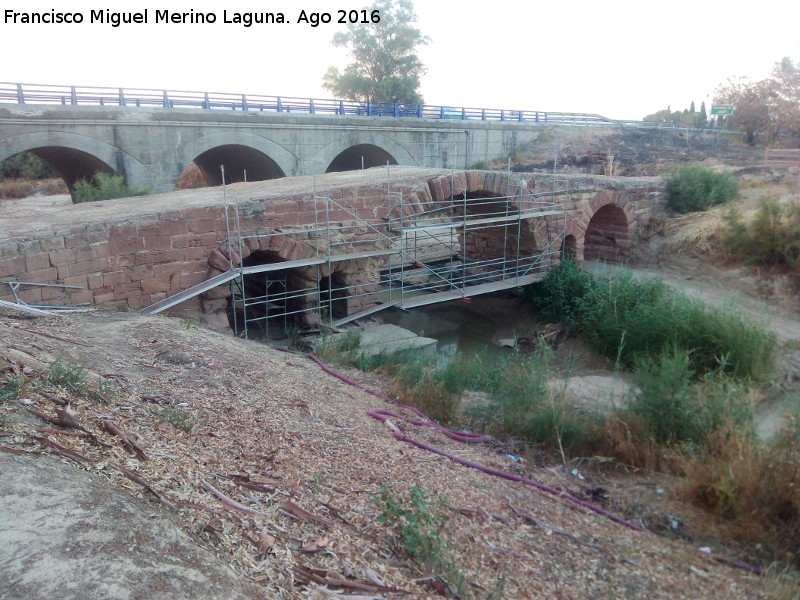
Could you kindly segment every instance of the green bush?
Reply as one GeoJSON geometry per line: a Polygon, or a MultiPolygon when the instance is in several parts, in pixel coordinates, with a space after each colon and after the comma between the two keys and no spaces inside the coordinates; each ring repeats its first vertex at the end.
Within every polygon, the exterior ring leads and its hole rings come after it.
{"type": "Polygon", "coordinates": [[[755,217],[747,224],[738,211],[732,210],[725,216],[726,226],[721,238],[722,247],[732,258],[746,263],[785,268],[794,271],[800,271],[800,204],[796,203],[781,204],[775,195],[762,198],[755,217]]]}
{"type": "Polygon", "coordinates": [[[525,298],[536,306],[544,317],[554,322],[563,322],[571,326],[577,325],[579,318],[579,303],[593,283],[592,277],[577,266],[573,260],[567,259],[561,262],[557,268],[549,270],[543,280],[536,284],[525,288],[525,298]]]}
{"type": "Polygon", "coordinates": [[[738,195],[738,183],[732,174],[728,172],[719,173],[702,167],[698,165],[687,165],[679,168],[672,168],[665,176],[668,186],[668,206],[677,212],[682,213],[704,210],[716,205],[730,201],[738,195]]]}
{"type": "Polygon", "coordinates": [[[121,176],[110,175],[105,173],[97,173],[91,181],[84,179],[76,181],[74,201],[76,203],[91,202],[112,199],[139,196],[146,194],[145,190],[140,189],[127,185],[121,176]]]}
{"type": "Polygon", "coordinates": [[[758,379],[767,376],[772,370],[776,338],[772,332],[731,308],[715,308],[676,292],[658,279],[636,280],[630,271],[619,269],[608,275],[597,276],[581,271],[573,263],[565,262],[550,271],[543,281],[533,285],[526,295],[548,319],[565,321],[586,337],[595,350],[628,366],[633,366],[638,359],[659,357],[665,349],[676,347],[688,351],[691,370],[699,376],[720,369],[737,377],[758,379]]]}
{"type": "Polygon", "coordinates": [[[746,432],[753,430],[753,409],[747,386],[720,372],[709,373],[699,381],[694,379],[688,351],[675,347],[665,349],[655,358],[645,358],[638,360],[633,379],[635,391],[628,405],[628,410],[639,417],[654,441],[660,444],[673,444],[681,442],[690,442],[697,447],[703,446],[710,434],[727,422],[746,432]]]}

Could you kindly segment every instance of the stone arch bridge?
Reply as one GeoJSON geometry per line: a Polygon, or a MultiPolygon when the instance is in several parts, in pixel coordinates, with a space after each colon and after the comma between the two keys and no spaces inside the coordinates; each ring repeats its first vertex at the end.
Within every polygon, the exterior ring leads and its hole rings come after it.
{"type": "MultiPolygon", "coordinates": [[[[475,294],[534,281],[568,252],[580,259],[625,260],[636,229],[646,225],[661,208],[664,189],[661,179],[527,174],[485,171],[425,169],[398,166],[217,187],[69,206],[43,214],[0,220],[0,282],[26,282],[14,292],[25,304],[88,304],[136,309],[163,306],[200,315],[206,324],[223,330],[236,318],[237,293],[233,277],[238,273],[244,284],[277,285],[270,274],[280,272],[286,313],[302,324],[313,324],[319,313],[310,307],[327,291],[327,310],[338,319],[363,313],[385,299],[385,281],[402,277],[404,285],[429,292],[415,294],[407,306],[475,294]],[[439,268],[441,248],[460,259],[446,264],[446,277],[439,268]],[[414,242],[414,254],[397,246],[414,242]]],[[[11,285],[0,283],[0,300],[16,301],[11,285]]]]}

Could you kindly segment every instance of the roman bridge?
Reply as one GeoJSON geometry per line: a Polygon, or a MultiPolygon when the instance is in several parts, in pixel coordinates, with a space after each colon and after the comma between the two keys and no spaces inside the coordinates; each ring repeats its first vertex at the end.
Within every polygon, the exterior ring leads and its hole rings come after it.
{"type": "Polygon", "coordinates": [[[85,304],[198,315],[210,327],[269,337],[294,325],[313,326],[324,320],[336,325],[390,306],[408,308],[521,286],[538,280],[567,253],[578,259],[625,260],[637,228],[646,225],[661,208],[665,187],[661,179],[590,176],[565,176],[487,171],[389,166],[364,170],[247,183],[69,206],[38,214],[0,219],[0,300],[36,305],[85,304]]]}
{"type": "Polygon", "coordinates": [[[72,191],[77,179],[90,179],[98,172],[122,175],[128,183],[154,194],[174,190],[180,174],[193,162],[200,168],[208,185],[220,185],[222,164],[228,182],[251,181],[358,169],[391,164],[420,167],[465,169],[479,161],[509,157],[519,147],[536,138],[544,126],[554,124],[617,126],[621,124],[598,115],[531,111],[457,108],[437,106],[170,91],[31,85],[0,83],[0,161],[23,151],[31,151],[53,165],[72,191]]]}

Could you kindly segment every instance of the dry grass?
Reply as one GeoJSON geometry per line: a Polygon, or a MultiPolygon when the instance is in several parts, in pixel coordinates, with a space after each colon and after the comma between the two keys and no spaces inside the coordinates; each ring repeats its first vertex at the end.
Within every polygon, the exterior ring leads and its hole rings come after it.
{"type": "Polygon", "coordinates": [[[781,561],[800,563],[800,451],[797,421],[788,418],[781,431],[771,443],[765,446],[732,426],[721,428],[709,436],[703,452],[687,459],[684,466],[685,476],[684,493],[688,499],[711,510],[726,521],[733,537],[741,541],[759,542],[764,552],[781,561]]]}
{"type": "Polygon", "coordinates": [[[43,179],[39,181],[37,190],[40,194],[48,196],[53,195],[68,194],[69,190],[65,182],[59,178],[43,179]]]}
{"type": "Polygon", "coordinates": [[[197,165],[192,162],[183,170],[176,184],[176,189],[179,190],[203,188],[208,186],[205,177],[197,165]]]}
{"type": "Polygon", "coordinates": [[[36,185],[35,180],[19,179],[12,179],[0,182],[0,198],[5,199],[18,199],[26,197],[34,193],[36,185]]]}

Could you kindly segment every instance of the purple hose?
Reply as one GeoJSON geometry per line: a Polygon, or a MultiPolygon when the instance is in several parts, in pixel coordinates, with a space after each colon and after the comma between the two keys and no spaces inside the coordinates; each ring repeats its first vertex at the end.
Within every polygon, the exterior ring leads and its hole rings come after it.
{"type": "MultiPolygon", "coordinates": [[[[420,416],[421,420],[413,420],[386,409],[373,409],[368,411],[368,415],[388,426],[396,439],[441,456],[464,466],[498,477],[525,484],[576,504],[633,530],[644,533],[655,533],[648,530],[568,493],[532,480],[465,460],[408,437],[395,425],[389,420],[389,416],[415,425],[432,427],[458,441],[467,442],[481,442],[491,440],[491,436],[450,430],[430,419],[420,411],[414,407],[399,403],[394,399],[360,384],[333,370],[313,353],[307,353],[306,356],[315,362],[323,371],[344,382],[384,401],[407,409],[420,416]]],[[[759,575],[764,575],[763,569],[736,559],[710,554],[711,557],[720,562],[759,575]]],[[[301,354],[283,347],[274,347],[279,351],[297,354],[301,354]]]]}

